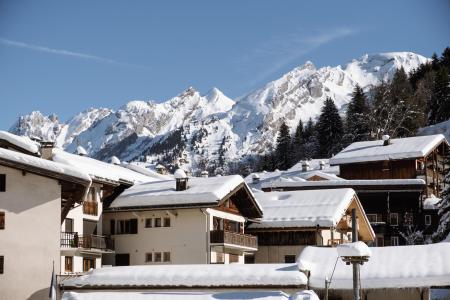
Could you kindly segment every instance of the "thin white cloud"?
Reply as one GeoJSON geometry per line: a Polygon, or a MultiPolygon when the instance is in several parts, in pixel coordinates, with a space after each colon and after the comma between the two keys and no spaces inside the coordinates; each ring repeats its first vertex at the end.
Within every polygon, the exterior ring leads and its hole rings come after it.
{"type": "Polygon", "coordinates": [[[261,71],[246,84],[251,87],[265,80],[271,75],[283,67],[318,48],[337,39],[343,38],[356,33],[355,30],[347,28],[339,28],[326,31],[313,32],[306,34],[300,31],[286,35],[282,37],[272,38],[268,42],[253,50],[249,53],[241,57],[239,63],[243,63],[252,61],[256,61],[264,64],[263,70],[261,71]],[[269,64],[266,62],[272,62],[269,64]]]}
{"type": "Polygon", "coordinates": [[[30,50],[52,54],[67,56],[77,58],[95,61],[97,62],[116,65],[121,66],[134,68],[145,69],[144,67],[138,65],[121,62],[115,60],[93,55],[89,54],[60,49],[51,48],[43,46],[37,45],[16,41],[11,40],[0,37],[0,44],[13,47],[22,48],[30,50]]]}

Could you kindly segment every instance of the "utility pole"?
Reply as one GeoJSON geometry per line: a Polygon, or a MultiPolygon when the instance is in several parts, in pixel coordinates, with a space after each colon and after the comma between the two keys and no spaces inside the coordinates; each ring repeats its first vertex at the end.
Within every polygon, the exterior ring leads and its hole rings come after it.
{"type": "MultiPolygon", "coordinates": [[[[353,271],[353,299],[356,300],[360,300],[360,296],[359,291],[360,290],[359,283],[359,271],[360,267],[359,263],[354,261],[353,263],[352,261],[353,271]]],[[[357,242],[358,240],[357,224],[356,213],[356,209],[352,209],[352,242],[357,242]]]]}

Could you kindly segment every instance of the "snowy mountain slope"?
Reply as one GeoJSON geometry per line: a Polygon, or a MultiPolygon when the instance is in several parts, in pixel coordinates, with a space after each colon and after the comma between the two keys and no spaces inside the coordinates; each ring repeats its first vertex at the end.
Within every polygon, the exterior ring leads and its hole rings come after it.
{"type": "Polygon", "coordinates": [[[91,109],[78,114],[66,123],[61,123],[55,115],[47,117],[36,111],[20,118],[9,131],[19,134],[39,136],[46,140],[56,141],[58,145],[72,152],[80,145],[88,151],[89,155],[105,160],[114,155],[123,160],[133,160],[147,158],[154,161],[162,160],[168,163],[184,163],[194,168],[217,167],[227,161],[232,161],[250,154],[261,153],[269,150],[273,147],[279,125],[284,117],[293,132],[299,120],[306,122],[308,118],[317,118],[326,96],[333,98],[338,108],[344,109],[356,84],[367,89],[383,80],[389,80],[398,68],[403,67],[407,73],[426,61],[425,57],[409,52],[394,52],[381,54],[365,55],[343,66],[316,68],[310,61],[296,68],[274,81],[233,101],[216,88],[203,95],[191,88],[164,102],[159,103],[151,101],[131,101],[116,111],[109,109],[91,109]]]}
{"type": "Polygon", "coordinates": [[[450,118],[449,120],[433,125],[427,126],[423,128],[419,129],[418,134],[421,135],[427,135],[442,134],[446,137],[447,141],[450,141],[450,118]]]}

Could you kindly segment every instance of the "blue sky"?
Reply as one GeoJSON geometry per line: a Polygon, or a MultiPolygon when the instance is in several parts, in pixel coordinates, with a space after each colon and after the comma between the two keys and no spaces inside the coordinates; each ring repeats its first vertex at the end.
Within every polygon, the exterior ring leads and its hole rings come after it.
{"type": "Polygon", "coordinates": [[[164,101],[191,86],[203,93],[216,86],[232,99],[260,86],[308,60],[318,66],[343,64],[366,53],[397,51],[413,51],[428,57],[450,45],[450,1],[288,1],[262,0],[192,1],[35,1],[0,1],[0,129],[8,129],[19,115],[38,109],[46,114],[55,113],[64,121],[74,114],[90,107],[110,107],[115,109],[133,99],[164,101]]]}

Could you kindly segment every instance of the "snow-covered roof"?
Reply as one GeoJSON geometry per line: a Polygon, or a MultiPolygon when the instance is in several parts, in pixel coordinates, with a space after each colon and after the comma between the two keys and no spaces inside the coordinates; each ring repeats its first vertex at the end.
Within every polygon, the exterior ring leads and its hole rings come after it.
{"type": "MultiPolygon", "coordinates": [[[[240,186],[245,184],[243,178],[238,175],[232,175],[220,177],[199,177],[189,178],[187,190],[176,191],[176,185],[175,180],[169,180],[137,184],[126,190],[110,204],[110,208],[116,208],[149,207],[179,207],[200,205],[198,206],[216,205],[231,192],[240,186]]],[[[261,210],[257,202],[255,200],[255,205],[260,212],[261,210]]]]}
{"type": "MultiPolygon", "coordinates": [[[[450,249],[450,243],[439,243],[435,244],[408,246],[380,247],[375,247],[371,248],[371,256],[368,262],[365,262],[360,268],[361,287],[365,289],[378,288],[397,288],[441,286],[450,286],[450,261],[449,257],[450,249]]],[[[306,270],[310,271],[310,281],[309,283],[312,288],[324,288],[324,280],[326,277],[330,278],[337,259],[336,269],[334,273],[330,287],[332,289],[352,289],[352,267],[344,263],[338,256],[337,248],[310,247],[306,247],[299,256],[298,263],[300,270],[306,270]]]]}
{"type": "Polygon", "coordinates": [[[63,287],[80,288],[104,287],[131,288],[148,288],[152,287],[156,288],[171,287],[176,288],[213,287],[232,288],[259,287],[263,288],[300,287],[306,284],[307,280],[306,275],[298,271],[297,264],[186,264],[184,265],[148,265],[117,267],[109,267],[91,270],[85,275],[63,281],[62,283],[63,287]]]}
{"type": "Polygon", "coordinates": [[[359,241],[357,242],[347,243],[341,244],[336,247],[337,249],[338,255],[341,257],[370,257],[371,255],[371,251],[369,247],[363,242],[359,241]]]}
{"type": "Polygon", "coordinates": [[[126,292],[119,292],[115,291],[105,292],[89,292],[85,293],[69,292],[65,292],[62,297],[62,300],[102,300],[106,299],[111,300],[176,300],[215,300],[219,299],[228,300],[248,299],[263,300],[319,300],[318,296],[313,291],[309,290],[302,291],[295,293],[290,296],[282,291],[251,290],[245,291],[238,290],[236,291],[164,291],[126,292]]]}
{"type": "Polygon", "coordinates": [[[124,167],[147,176],[160,180],[168,180],[173,179],[173,176],[169,175],[163,175],[149,168],[147,168],[145,163],[135,162],[125,163],[127,162],[123,162],[120,164],[123,168],[124,167]]]}
{"type": "MultiPolygon", "coordinates": [[[[324,169],[320,171],[331,174],[339,175],[339,166],[331,166],[329,162],[329,159],[310,159],[312,160],[305,161],[308,163],[309,167],[309,171],[318,170],[320,170],[321,164],[322,163],[324,163],[324,169]]],[[[296,164],[287,170],[288,171],[292,172],[293,171],[302,171],[302,164],[305,162],[301,161],[296,164]]]]}
{"type": "Polygon", "coordinates": [[[384,146],[382,140],[357,142],[353,143],[330,159],[330,165],[336,165],[363,162],[374,161],[393,160],[417,158],[426,156],[437,146],[445,140],[445,138],[442,134],[433,135],[412,137],[395,139],[391,139],[389,145],[384,146]]]}
{"type": "Polygon", "coordinates": [[[31,153],[37,154],[39,152],[39,148],[38,144],[30,139],[29,137],[25,136],[20,136],[4,131],[0,131],[0,140],[4,140],[17,147],[25,150],[31,153]]]}
{"type": "Polygon", "coordinates": [[[347,209],[356,195],[354,189],[345,188],[341,189],[332,189],[314,190],[281,192],[264,192],[254,193],[254,196],[263,208],[263,217],[260,222],[251,224],[249,228],[269,228],[292,227],[329,227],[334,226],[341,220],[347,209]]]}
{"type": "Polygon", "coordinates": [[[246,183],[252,188],[257,189],[261,189],[265,185],[269,184],[273,182],[289,182],[294,181],[294,182],[311,180],[310,179],[315,176],[323,178],[325,180],[345,180],[332,173],[327,173],[323,171],[319,170],[312,170],[304,172],[300,170],[286,171],[277,171],[269,172],[262,172],[252,173],[245,178],[246,183]],[[254,182],[255,177],[259,181],[254,182]]]}
{"type": "Polygon", "coordinates": [[[174,177],[177,179],[182,179],[187,178],[187,176],[184,170],[180,169],[177,169],[174,174],[174,177]]]}
{"type": "Polygon", "coordinates": [[[79,182],[81,182],[88,186],[91,182],[91,177],[86,173],[76,167],[56,162],[51,161],[30,155],[24,154],[19,152],[6,149],[0,148],[0,164],[7,165],[16,168],[23,169],[25,168],[36,173],[42,174],[48,176],[48,173],[52,173],[57,175],[66,177],[70,177],[79,182]]]}
{"type": "Polygon", "coordinates": [[[120,166],[107,163],[88,157],[69,153],[57,148],[53,149],[52,160],[63,164],[77,168],[83,172],[89,174],[93,180],[107,181],[117,183],[125,181],[125,182],[136,183],[154,181],[155,179],[153,178],[120,166]]]}
{"type": "Polygon", "coordinates": [[[287,181],[274,181],[261,184],[261,188],[266,189],[274,188],[293,187],[322,187],[320,186],[329,187],[340,187],[338,186],[346,187],[369,186],[398,186],[400,185],[425,186],[426,182],[422,179],[379,179],[375,180],[335,180],[313,181],[297,181],[293,180],[287,181]]]}

